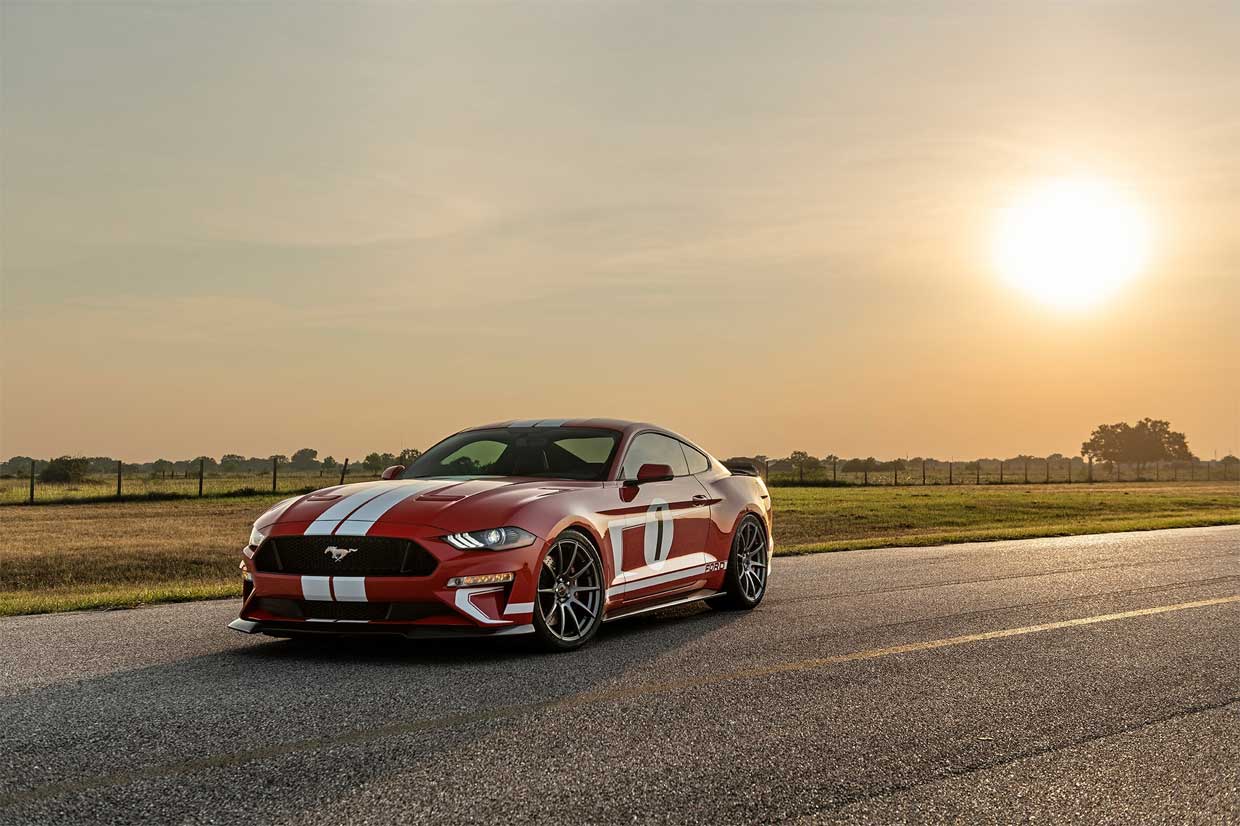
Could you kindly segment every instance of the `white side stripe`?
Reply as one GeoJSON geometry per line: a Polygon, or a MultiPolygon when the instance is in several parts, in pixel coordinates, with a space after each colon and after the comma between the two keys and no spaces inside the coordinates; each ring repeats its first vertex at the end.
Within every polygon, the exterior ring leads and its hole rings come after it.
{"type": "MultiPolygon", "coordinates": [[[[685,569],[705,566],[710,563],[719,561],[713,555],[703,552],[697,552],[667,559],[657,567],[648,565],[620,572],[618,576],[613,580],[612,585],[626,584],[630,590],[637,587],[646,587],[639,581],[655,578],[661,574],[670,575],[685,569]]],[[[670,581],[665,579],[660,581],[670,581]]]]}
{"type": "Polygon", "coordinates": [[[336,600],[343,602],[368,602],[365,587],[365,577],[334,577],[332,583],[336,600]]]}
{"type": "Polygon", "coordinates": [[[660,576],[650,577],[636,582],[619,584],[607,589],[607,598],[629,592],[682,579],[706,576],[706,566],[697,566],[696,567],[660,576]]]}

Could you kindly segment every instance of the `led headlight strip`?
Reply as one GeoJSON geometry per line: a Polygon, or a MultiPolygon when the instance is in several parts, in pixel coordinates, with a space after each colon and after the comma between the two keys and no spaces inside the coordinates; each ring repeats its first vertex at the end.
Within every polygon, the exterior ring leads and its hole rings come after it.
{"type": "Polygon", "coordinates": [[[503,527],[477,531],[456,533],[444,536],[443,540],[453,547],[462,550],[508,550],[527,546],[533,543],[537,537],[523,529],[512,527],[503,527]]]}

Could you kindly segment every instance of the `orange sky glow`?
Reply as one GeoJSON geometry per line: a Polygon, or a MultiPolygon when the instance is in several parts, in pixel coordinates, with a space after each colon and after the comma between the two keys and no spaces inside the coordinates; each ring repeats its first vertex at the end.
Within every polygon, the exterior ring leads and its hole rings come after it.
{"type": "Polygon", "coordinates": [[[1202,458],[1240,452],[1240,28],[1237,5],[1030,4],[619,5],[320,5],[180,4],[3,4],[0,24],[0,456],[82,454],[141,460],[235,453],[264,456],[308,446],[339,457],[425,446],[462,427],[503,418],[602,416],[654,420],[721,454],[957,457],[1074,454],[1097,423],[1168,418],[1202,458]]]}

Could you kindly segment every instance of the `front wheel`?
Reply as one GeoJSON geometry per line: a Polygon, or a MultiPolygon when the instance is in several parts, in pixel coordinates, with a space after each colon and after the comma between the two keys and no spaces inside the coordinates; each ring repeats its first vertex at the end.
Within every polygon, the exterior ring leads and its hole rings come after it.
{"type": "Polygon", "coordinates": [[[751,514],[743,519],[734,534],[725,577],[725,588],[722,594],[707,600],[710,607],[733,610],[751,610],[761,602],[766,590],[769,566],[768,545],[763,524],[757,517],[751,514]]]}
{"type": "Polygon", "coordinates": [[[539,567],[537,594],[534,615],[535,637],[544,649],[555,651],[573,650],[585,644],[597,631],[602,621],[604,599],[603,588],[603,570],[600,557],[592,542],[580,531],[569,529],[558,536],[548,548],[539,567]]]}

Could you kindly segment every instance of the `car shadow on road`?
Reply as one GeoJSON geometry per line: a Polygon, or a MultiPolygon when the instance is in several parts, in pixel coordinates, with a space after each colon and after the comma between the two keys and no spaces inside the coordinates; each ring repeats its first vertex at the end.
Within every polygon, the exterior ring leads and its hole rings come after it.
{"type": "MultiPolygon", "coordinates": [[[[696,606],[682,606],[605,625],[590,645],[573,653],[540,653],[518,638],[415,641],[366,639],[300,641],[239,639],[235,648],[73,682],[45,686],[0,700],[1,745],[8,782],[0,785],[0,795],[47,788],[46,805],[81,795],[99,821],[125,820],[128,791],[141,777],[141,795],[154,794],[158,820],[193,820],[198,813],[194,787],[203,782],[249,782],[263,774],[266,789],[281,794],[287,812],[322,807],[330,797],[346,797],[359,786],[408,769],[410,759],[422,766],[446,752],[459,750],[567,697],[650,680],[650,672],[669,657],[709,660],[709,639],[745,616],[696,606]],[[399,759],[386,760],[383,748],[367,749],[382,756],[334,769],[331,784],[316,782],[313,768],[301,775],[279,769],[291,759],[307,766],[319,766],[320,752],[378,742],[377,728],[402,743],[399,759]],[[202,763],[204,776],[184,768],[186,759],[202,763]],[[96,782],[105,780],[98,789],[73,789],[74,782],[96,782]],[[425,721],[427,732],[411,740],[403,736],[419,730],[425,721]],[[54,781],[42,767],[57,765],[54,781]],[[115,755],[127,755],[120,773],[115,755]]],[[[21,805],[23,814],[38,819],[40,800],[21,805]]],[[[243,800],[235,815],[247,815],[243,800]]]]}

